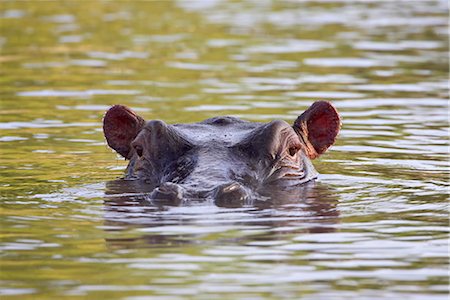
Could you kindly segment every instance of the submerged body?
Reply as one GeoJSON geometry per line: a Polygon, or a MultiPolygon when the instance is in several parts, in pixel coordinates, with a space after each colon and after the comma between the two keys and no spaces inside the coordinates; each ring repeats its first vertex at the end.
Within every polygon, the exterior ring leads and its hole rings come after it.
{"type": "Polygon", "coordinates": [[[317,177],[317,173],[310,160],[317,157],[328,149],[334,142],[340,127],[340,119],[336,110],[329,102],[317,101],[296,120],[292,126],[284,121],[278,120],[267,123],[257,123],[245,121],[232,117],[215,117],[199,123],[170,125],[158,120],[147,122],[125,106],[115,105],[106,114],[104,120],[104,132],[109,146],[130,161],[124,179],[138,180],[155,187],[151,194],[151,198],[156,201],[179,203],[184,199],[201,198],[213,198],[217,205],[234,203],[238,205],[247,199],[256,197],[266,191],[301,185],[317,177]]]}

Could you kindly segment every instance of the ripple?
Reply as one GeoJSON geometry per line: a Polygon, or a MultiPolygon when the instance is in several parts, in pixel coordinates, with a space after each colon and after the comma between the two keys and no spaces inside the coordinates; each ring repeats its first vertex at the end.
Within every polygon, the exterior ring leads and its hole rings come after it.
{"type": "Polygon", "coordinates": [[[404,149],[392,148],[384,147],[368,146],[352,145],[347,145],[343,146],[333,146],[333,150],[337,151],[346,152],[360,152],[364,153],[364,152],[368,153],[372,152],[377,153],[395,153],[416,154],[424,154],[428,152],[424,151],[404,149]]]}
{"type": "Polygon", "coordinates": [[[40,153],[51,154],[56,153],[56,152],[52,150],[38,149],[37,150],[33,150],[32,153],[40,153]]]}
{"type": "Polygon", "coordinates": [[[176,54],[175,53],[175,58],[182,59],[197,60],[199,55],[196,52],[192,51],[183,51],[185,52],[180,52],[176,54]]]}
{"type": "Polygon", "coordinates": [[[224,67],[219,65],[205,64],[194,63],[178,62],[168,62],[166,65],[173,68],[183,69],[187,70],[206,71],[215,71],[224,69],[224,67]]]}
{"type": "Polygon", "coordinates": [[[342,233],[323,233],[319,235],[302,235],[298,236],[293,239],[295,241],[305,242],[324,243],[344,243],[360,241],[370,239],[374,234],[364,233],[340,232],[342,233]]]}
{"type": "Polygon", "coordinates": [[[65,36],[61,36],[58,41],[60,42],[58,43],[81,43],[84,39],[85,38],[81,35],[67,35],[65,36]]]}
{"type": "MultiPolygon", "coordinates": [[[[448,138],[448,137],[450,133],[450,129],[449,128],[445,128],[443,129],[405,129],[404,132],[412,135],[418,137],[422,137],[427,138],[431,137],[448,138]]],[[[446,113],[444,113],[445,117],[446,113]]]]}
{"type": "Polygon", "coordinates": [[[365,84],[367,85],[362,85],[352,86],[348,87],[351,89],[369,91],[390,91],[411,92],[426,92],[434,90],[432,88],[417,84],[365,84]]]}
{"type": "Polygon", "coordinates": [[[29,91],[17,92],[17,96],[30,97],[77,97],[86,98],[98,95],[136,95],[142,92],[135,90],[111,90],[95,89],[93,90],[76,91],[64,90],[45,90],[29,91]]]}
{"type": "Polygon", "coordinates": [[[106,62],[101,60],[85,59],[78,59],[76,60],[70,60],[69,64],[72,65],[76,66],[91,67],[104,67],[108,64],[106,62]]]}
{"type": "Polygon", "coordinates": [[[33,294],[37,292],[37,290],[32,288],[0,288],[0,295],[4,296],[8,296],[21,295],[33,294]]]}
{"type": "Polygon", "coordinates": [[[246,84],[265,84],[284,85],[296,85],[298,84],[298,80],[289,78],[285,78],[267,77],[245,77],[241,79],[241,83],[242,82],[246,84]]]}
{"type": "MultiPolygon", "coordinates": [[[[70,110],[91,111],[107,111],[110,107],[111,109],[111,105],[84,105],[68,106],[58,105],[55,107],[59,110],[70,110]]],[[[148,112],[152,110],[150,108],[146,108],[138,107],[133,106],[133,111],[138,112],[148,112]]]]}
{"type": "Polygon", "coordinates": [[[29,241],[8,242],[2,243],[0,245],[0,250],[3,251],[29,251],[34,250],[40,248],[54,248],[59,247],[62,245],[55,243],[46,243],[42,241],[34,241],[29,240],[29,241]]]}
{"type": "Polygon", "coordinates": [[[22,66],[25,68],[33,69],[50,68],[59,68],[66,67],[67,65],[67,63],[63,62],[37,62],[35,63],[24,63],[22,66]]]}
{"type": "Polygon", "coordinates": [[[63,23],[55,27],[55,32],[60,33],[65,32],[69,32],[76,31],[80,28],[78,24],[72,23],[63,23]]]}
{"type": "Polygon", "coordinates": [[[238,93],[242,92],[242,88],[241,88],[235,87],[237,88],[206,88],[202,89],[202,92],[209,94],[231,94],[238,93]]]}
{"type": "Polygon", "coordinates": [[[247,84],[246,86],[247,90],[254,91],[276,91],[291,90],[295,88],[294,86],[284,85],[270,85],[266,84],[262,85],[256,84],[247,84]]]}
{"type": "Polygon", "coordinates": [[[207,41],[207,45],[210,47],[215,48],[220,48],[234,46],[239,45],[242,43],[238,40],[228,39],[210,39],[207,41]]]}
{"type": "Polygon", "coordinates": [[[368,159],[367,162],[372,163],[376,165],[385,166],[396,167],[394,166],[409,168],[407,169],[412,169],[428,171],[437,172],[444,172],[448,171],[449,166],[449,162],[442,161],[428,160],[430,161],[424,160],[392,159],[368,159]]]}
{"type": "Polygon", "coordinates": [[[344,137],[352,137],[352,138],[356,137],[360,138],[361,137],[374,137],[379,136],[377,137],[396,136],[401,136],[401,134],[396,132],[379,130],[367,130],[365,127],[364,129],[358,130],[353,130],[343,129],[340,131],[340,135],[344,137]]]}
{"type": "Polygon", "coordinates": [[[18,19],[24,17],[26,14],[26,12],[22,10],[16,9],[9,9],[2,12],[0,12],[0,18],[3,19],[18,19]]]}
{"type": "MultiPolygon", "coordinates": [[[[167,88],[185,88],[191,85],[189,83],[181,82],[160,81],[142,80],[108,80],[104,83],[108,85],[119,86],[138,85],[149,86],[153,86],[167,88]]],[[[145,96],[148,97],[150,96],[145,96]]]]}
{"type": "Polygon", "coordinates": [[[28,140],[28,138],[16,136],[1,136],[0,138],[0,142],[4,142],[19,141],[28,140]]]}
{"type": "Polygon", "coordinates": [[[339,108],[369,108],[387,106],[410,107],[414,106],[445,107],[449,104],[446,99],[434,98],[374,98],[372,99],[360,99],[356,101],[354,100],[346,100],[338,101],[334,104],[339,108]]]}
{"type": "Polygon", "coordinates": [[[136,264],[129,264],[128,267],[131,268],[137,269],[152,270],[186,270],[191,271],[200,269],[200,266],[196,264],[182,263],[175,264],[175,263],[160,264],[154,263],[147,264],[143,263],[140,263],[136,264]]]}
{"type": "MultiPolygon", "coordinates": [[[[391,267],[408,266],[408,263],[394,261],[392,260],[383,260],[379,259],[375,260],[358,260],[354,259],[352,260],[346,260],[336,261],[333,263],[336,267],[337,268],[342,268],[346,269],[350,268],[352,269],[365,268],[370,267],[368,268],[381,267],[387,267],[385,268],[391,267]]],[[[323,266],[328,264],[328,262],[316,262],[315,264],[321,266],[319,265],[323,266]]]]}
{"type": "Polygon", "coordinates": [[[412,40],[408,41],[402,41],[395,43],[383,42],[369,41],[365,41],[357,42],[352,46],[356,49],[365,50],[388,51],[400,51],[410,49],[434,49],[442,47],[442,43],[437,41],[429,41],[412,40]]]}
{"type": "Polygon", "coordinates": [[[290,39],[288,40],[277,40],[273,41],[269,44],[265,44],[253,46],[244,49],[243,51],[249,53],[271,53],[275,54],[284,53],[310,52],[313,52],[333,47],[332,43],[328,42],[313,40],[298,40],[290,39]]]}
{"type": "Polygon", "coordinates": [[[317,66],[324,67],[340,67],[367,68],[379,66],[392,66],[396,65],[392,62],[372,59],[366,58],[309,58],[302,61],[307,65],[317,66]]]}
{"type": "Polygon", "coordinates": [[[76,21],[75,17],[73,15],[69,14],[57,14],[59,15],[55,15],[43,17],[43,20],[48,22],[59,23],[72,23],[76,21]]]}
{"type": "Polygon", "coordinates": [[[124,291],[151,291],[155,290],[153,286],[139,285],[122,285],[124,286],[118,285],[80,285],[75,288],[67,293],[69,295],[83,295],[87,292],[98,291],[113,291],[117,292],[124,291]]]}
{"type": "Polygon", "coordinates": [[[10,122],[0,123],[0,129],[8,129],[31,128],[53,128],[76,127],[91,127],[100,125],[100,123],[84,123],[80,122],[70,123],[63,123],[62,121],[46,120],[36,120],[29,122],[10,122]]]}
{"type": "Polygon", "coordinates": [[[297,80],[298,83],[363,83],[367,81],[367,80],[363,78],[359,78],[352,75],[344,74],[331,74],[321,75],[307,74],[299,77],[297,80]]]}
{"type": "Polygon", "coordinates": [[[445,26],[447,25],[447,19],[442,17],[424,16],[425,17],[413,16],[408,17],[386,18],[378,18],[380,19],[372,18],[365,21],[364,25],[370,27],[377,27],[398,26],[413,26],[417,27],[436,26],[440,25],[445,26]]]}
{"type": "Polygon", "coordinates": [[[101,60],[85,59],[76,59],[74,60],[70,60],[67,62],[45,62],[27,63],[23,64],[24,69],[25,68],[31,69],[52,68],[59,68],[71,66],[93,67],[103,67],[108,66],[106,62],[101,60]]]}
{"type": "Polygon", "coordinates": [[[206,227],[192,226],[164,226],[158,227],[142,228],[138,231],[149,233],[150,232],[157,232],[171,235],[172,234],[187,234],[191,235],[202,234],[207,234],[226,231],[234,228],[230,226],[229,227],[225,226],[216,227],[210,226],[206,227]]]}
{"type": "Polygon", "coordinates": [[[251,107],[240,105],[200,105],[196,106],[193,106],[185,108],[184,110],[189,111],[215,111],[234,110],[247,110],[251,107]]]}
{"type": "Polygon", "coordinates": [[[361,98],[367,95],[360,93],[347,92],[331,91],[309,91],[307,92],[289,92],[284,94],[292,97],[305,98],[322,98],[331,99],[336,98],[334,99],[342,98],[346,99],[351,98],[361,98]]]}
{"type": "Polygon", "coordinates": [[[400,51],[406,49],[400,45],[401,43],[378,42],[372,41],[360,41],[362,42],[357,42],[353,44],[353,48],[363,50],[367,50],[386,51],[400,51]]]}
{"type": "Polygon", "coordinates": [[[243,70],[247,72],[254,72],[259,73],[271,71],[275,70],[296,69],[300,65],[298,62],[294,61],[273,61],[273,62],[256,65],[250,63],[242,62],[237,65],[238,68],[243,70]]]}
{"type": "Polygon", "coordinates": [[[33,137],[35,139],[47,139],[51,136],[49,134],[41,133],[36,133],[38,134],[34,134],[33,137]]]}
{"type": "Polygon", "coordinates": [[[128,20],[132,19],[132,15],[130,12],[126,11],[117,11],[119,12],[108,13],[103,15],[102,19],[104,20],[102,21],[110,22],[120,20],[128,20]]]}
{"type": "Polygon", "coordinates": [[[230,246],[221,246],[223,247],[218,247],[210,249],[205,250],[203,253],[210,256],[215,257],[240,256],[263,255],[279,255],[283,256],[288,253],[282,249],[254,247],[246,246],[248,247],[230,246]]]}
{"type": "Polygon", "coordinates": [[[119,53],[104,52],[98,51],[90,51],[92,52],[87,52],[88,57],[96,58],[112,60],[118,60],[131,59],[129,58],[136,59],[146,59],[150,56],[149,53],[145,52],[127,51],[123,51],[119,53]]]}
{"type": "MultiPolygon", "coordinates": [[[[400,63],[420,63],[429,61],[433,61],[438,58],[436,57],[438,56],[427,54],[429,55],[420,55],[422,56],[414,55],[403,55],[397,54],[375,53],[368,53],[367,56],[368,58],[377,60],[382,61],[390,62],[393,65],[397,65],[400,63]]],[[[387,71],[389,70],[385,70],[383,71],[387,71]]],[[[397,70],[398,74],[399,70],[397,70]]]]}
{"type": "Polygon", "coordinates": [[[165,43],[171,43],[178,42],[187,38],[189,36],[185,34],[167,34],[165,35],[140,35],[133,37],[133,42],[136,44],[144,44],[152,42],[165,43]]]}

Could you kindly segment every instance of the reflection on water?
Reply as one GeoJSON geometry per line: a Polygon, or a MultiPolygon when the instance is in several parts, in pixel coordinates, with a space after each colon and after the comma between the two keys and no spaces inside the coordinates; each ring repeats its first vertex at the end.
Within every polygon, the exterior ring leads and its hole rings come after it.
{"type": "Polygon", "coordinates": [[[156,1],[59,3],[7,2],[0,3],[0,131],[1,244],[0,298],[42,299],[70,297],[77,298],[142,300],[147,299],[440,299],[448,299],[448,196],[449,192],[448,55],[448,2],[437,0],[415,1],[211,1],[156,1]],[[273,191],[268,200],[250,203],[238,208],[218,207],[208,202],[187,202],[180,206],[152,206],[147,197],[150,188],[118,179],[127,164],[106,148],[100,124],[105,110],[116,102],[128,105],[148,119],[162,119],[170,123],[194,122],[218,115],[231,115],[254,121],[281,119],[291,122],[315,100],[332,100],[345,121],[336,146],[314,163],[321,175],[318,181],[292,191],[273,191]]]}
{"type": "MultiPolygon", "coordinates": [[[[338,212],[336,208],[337,200],[334,193],[321,184],[310,182],[302,186],[283,191],[268,190],[261,193],[265,196],[243,205],[235,210],[241,213],[248,213],[247,217],[240,216],[238,220],[229,219],[234,207],[216,207],[211,200],[206,199],[186,201],[175,206],[152,206],[149,195],[152,190],[152,186],[139,184],[134,181],[117,180],[106,183],[105,212],[105,221],[112,224],[131,224],[143,226],[180,225],[188,225],[191,219],[194,223],[215,225],[220,227],[222,224],[239,222],[243,225],[257,224],[264,225],[280,222],[276,227],[287,225],[291,222],[307,224],[317,222],[316,226],[336,223],[338,212]],[[205,220],[211,220],[210,224],[205,220]],[[185,220],[188,224],[183,224],[185,220]],[[274,216],[270,217],[273,212],[274,216]]],[[[312,231],[326,231],[329,229],[320,227],[312,231]]]]}

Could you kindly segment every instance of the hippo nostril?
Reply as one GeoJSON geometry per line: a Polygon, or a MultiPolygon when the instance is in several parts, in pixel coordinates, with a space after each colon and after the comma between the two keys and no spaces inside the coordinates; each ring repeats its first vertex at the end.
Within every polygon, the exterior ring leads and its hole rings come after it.
{"type": "Polygon", "coordinates": [[[134,148],[139,157],[141,157],[143,154],[143,147],[140,145],[135,145],[134,148]]]}
{"type": "Polygon", "coordinates": [[[216,188],[213,193],[214,201],[215,204],[220,207],[241,207],[244,203],[248,196],[248,195],[244,188],[238,183],[234,182],[235,183],[230,183],[222,185],[216,188]]]}
{"type": "Polygon", "coordinates": [[[158,187],[154,189],[150,196],[152,202],[157,205],[171,205],[173,206],[180,205],[183,199],[183,190],[178,184],[167,182],[162,184],[158,187]]]}

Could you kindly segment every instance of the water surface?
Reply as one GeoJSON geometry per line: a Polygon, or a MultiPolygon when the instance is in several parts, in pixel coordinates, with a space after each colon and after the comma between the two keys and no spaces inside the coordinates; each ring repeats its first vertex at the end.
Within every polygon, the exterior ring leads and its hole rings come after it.
{"type": "Polygon", "coordinates": [[[0,107],[1,240],[0,293],[3,299],[289,299],[448,299],[448,195],[449,191],[448,56],[448,3],[444,1],[335,1],[218,1],[104,2],[98,1],[43,3],[5,1],[0,4],[0,107]],[[128,105],[147,119],[162,119],[169,123],[194,122],[218,115],[231,115],[254,121],[293,120],[315,100],[331,100],[343,116],[343,127],[336,146],[314,163],[321,174],[318,181],[302,188],[296,202],[281,197],[269,206],[254,205],[231,209],[197,202],[179,207],[153,207],[148,204],[146,192],[117,180],[127,164],[106,147],[100,126],[105,109],[116,103],[128,105]]]}

